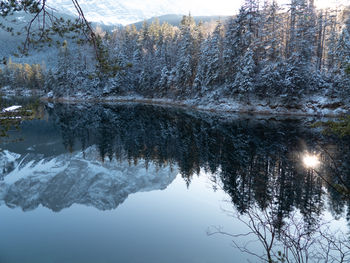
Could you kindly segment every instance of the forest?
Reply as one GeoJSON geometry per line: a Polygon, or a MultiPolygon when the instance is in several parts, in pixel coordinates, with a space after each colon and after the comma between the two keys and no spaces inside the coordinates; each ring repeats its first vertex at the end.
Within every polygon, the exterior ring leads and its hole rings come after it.
{"type": "MultiPolygon", "coordinates": [[[[182,101],[191,99],[211,102],[225,98],[252,105],[257,101],[279,101],[286,105],[297,105],[301,98],[320,97],[331,99],[348,97],[350,85],[350,77],[347,73],[350,69],[350,8],[320,10],[315,8],[313,0],[291,0],[289,4],[282,7],[275,1],[266,1],[262,4],[257,0],[246,0],[237,15],[219,21],[196,24],[191,14],[184,16],[179,26],[173,26],[167,23],[160,24],[157,20],[150,24],[145,23],[139,30],[133,25],[117,28],[112,32],[105,32],[98,27],[95,31],[101,59],[96,63],[92,48],[85,45],[76,45],[72,40],[64,41],[60,48],[56,66],[43,72],[43,81],[34,80],[52,97],[76,97],[140,96],[146,98],[163,98],[182,101]]],[[[10,80],[17,71],[5,70],[10,67],[9,63],[2,72],[2,85],[10,80]]]]}

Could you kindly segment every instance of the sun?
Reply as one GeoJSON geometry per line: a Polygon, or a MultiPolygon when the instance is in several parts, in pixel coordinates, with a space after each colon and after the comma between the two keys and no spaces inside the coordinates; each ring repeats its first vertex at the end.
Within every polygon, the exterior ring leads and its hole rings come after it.
{"type": "Polygon", "coordinates": [[[305,154],[303,157],[303,162],[305,166],[305,167],[310,168],[316,168],[320,163],[319,159],[317,155],[305,154]]]}

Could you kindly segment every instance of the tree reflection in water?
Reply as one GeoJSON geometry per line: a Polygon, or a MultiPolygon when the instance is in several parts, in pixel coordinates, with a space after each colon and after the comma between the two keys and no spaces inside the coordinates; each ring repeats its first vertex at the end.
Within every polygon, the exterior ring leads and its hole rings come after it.
{"type": "MultiPolygon", "coordinates": [[[[296,262],[302,262],[300,258],[316,258],[321,254],[309,247],[316,242],[325,250],[345,251],[336,247],[343,245],[348,249],[344,237],[337,240],[329,238],[330,233],[322,229],[328,226],[320,221],[321,216],[328,208],[335,218],[341,217],[347,209],[347,219],[350,220],[349,199],[344,198],[342,187],[347,188],[350,184],[350,159],[349,138],[338,138],[321,134],[318,130],[309,128],[305,118],[279,121],[274,119],[202,113],[159,107],[136,105],[56,105],[47,109],[49,118],[57,124],[61,132],[65,148],[71,151],[78,147],[84,150],[93,145],[97,145],[101,160],[107,161],[112,159],[127,160],[131,163],[137,163],[141,158],[145,163],[154,162],[160,166],[177,165],[183,178],[189,187],[194,174],[199,174],[201,170],[211,174],[216,187],[221,187],[230,197],[239,218],[249,219],[245,221],[262,242],[268,259],[288,262],[288,256],[292,255],[296,262]],[[305,152],[317,153],[319,165],[315,167],[304,167],[305,152]],[[274,237],[272,243],[264,241],[264,236],[274,237]],[[271,250],[277,241],[278,250],[271,250]],[[265,235],[260,236],[261,230],[265,235]]],[[[311,156],[307,162],[317,162],[311,156]]],[[[334,251],[326,255],[334,256],[334,251]]]]}
{"type": "Polygon", "coordinates": [[[199,173],[201,169],[212,174],[214,178],[231,197],[233,203],[239,212],[243,213],[254,204],[264,210],[273,201],[276,207],[275,211],[279,221],[286,217],[296,208],[300,210],[306,222],[312,225],[325,208],[323,196],[328,196],[331,210],[334,216],[340,216],[348,206],[348,200],[344,200],[340,194],[321,179],[313,170],[304,166],[302,161],[305,152],[315,152],[319,154],[320,165],[317,170],[321,174],[333,185],[350,185],[349,138],[326,137],[314,129],[310,129],[304,119],[278,121],[273,119],[229,116],[223,116],[206,113],[197,113],[167,108],[137,105],[122,105],[118,106],[102,105],[98,106],[82,105],[58,105],[48,109],[50,118],[59,126],[65,147],[71,151],[75,146],[84,149],[92,145],[97,145],[102,160],[115,159],[127,159],[131,163],[141,159],[154,162],[161,166],[177,164],[184,179],[189,186],[192,176],[199,173]]]}
{"type": "Polygon", "coordinates": [[[13,100],[9,99],[3,99],[0,93],[0,142],[6,141],[10,139],[8,134],[11,129],[15,129],[18,130],[20,125],[23,120],[39,119],[43,117],[43,108],[40,104],[38,99],[33,98],[27,99],[28,98],[20,99],[16,99],[16,104],[19,104],[21,106],[17,106],[12,110],[7,111],[3,109],[7,107],[13,107],[13,100]]]}

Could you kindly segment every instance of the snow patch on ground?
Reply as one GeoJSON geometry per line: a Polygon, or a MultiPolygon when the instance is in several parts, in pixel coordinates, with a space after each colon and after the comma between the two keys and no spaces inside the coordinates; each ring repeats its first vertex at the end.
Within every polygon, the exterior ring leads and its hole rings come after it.
{"type": "Polygon", "coordinates": [[[13,112],[23,107],[18,105],[14,105],[3,109],[2,111],[5,112],[13,112]]]}

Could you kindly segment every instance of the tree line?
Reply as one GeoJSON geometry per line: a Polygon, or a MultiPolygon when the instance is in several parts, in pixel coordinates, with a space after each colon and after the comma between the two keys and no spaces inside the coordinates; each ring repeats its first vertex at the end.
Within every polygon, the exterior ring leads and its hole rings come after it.
{"type": "Polygon", "coordinates": [[[6,63],[6,64],[0,71],[0,86],[6,86],[10,84],[13,88],[21,88],[25,87],[29,89],[42,89],[44,85],[45,75],[43,67],[39,64],[32,64],[30,65],[26,63],[22,64],[23,63],[13,63],[11,57],[6,63]]]}
{"type": "Polygon", "coordinates": [[[302,96],[320,95],[333,98],[337,97],[346,98],[349,92],[350,82],[349,68],[350,62],[350,8],[317,10],[313,0],[290,0],[289,4],[281,8],[276,1],[246,0],[236,15],[223,20],[209,23],[196,23],[191,15],[184,16],[179,26],[173,26],[166,23],[161,24],[156,20],[150,24],[145,22],[139,30],[133,25],[115,29],[112,33],[103,32],[99,29],[94,31],[96,37],[95,44],[100,52],[97,60],[93,48],[89,48],[84,45],[78,47],[71,41],[65,41],[60,49],[57,65],[45,74],[45,89],[58,97],[77,94],[98,95],[138,95],[154,98],[217,100],[221,98],[234,99],[249,103],[255,99],[280,100],[290,104],[297,103],[302,96]]]}
{"type": "MultiPolygon", "coordinates": [[[[315,8],[312,0],[292,0],[287,7],[282,8],[274,1],[265,1],[262,6],[258,0],[247,0],[237,15],[224,20],[211,23],[196,23],[191,15],[184,16],[179,27],[165,23],[161,24],[156,20],[150,24],[144,23],[141,29],[137,30],[135,26],[127,26],[116,30],[111,34],[105,34],[98,39],[106,51],[105,56],[106,61],[118,66],[118,70],[107,77],[97,77],[89,71],[85,72],[86,80],[83,85],[72,85],[77,89],[104,94],[125,95],[136,94],[148,97],[163,97],[179,99],[192,98],[201,98],[216,99],[221,97],[234,98],[248,103],[255,98],[278,98],[290,103],[297,101],[301,96],[316,94],[333,97],[348,94],[350,85],[350,79],[346,72],[350,64],[350,9],[336,10],[328,9],[319,11],[315,8]]],[[[53,75],[57,77],[68,70],[67,63],[60,63],[53,75]]],[[[86,64],[79,69],[75,68],[71,75],[71,81],[75,81],[74,76],[86,71],[86,64]]],[[[64,93],[59,89],[55,89],[59,93],[64,93]]]]}

